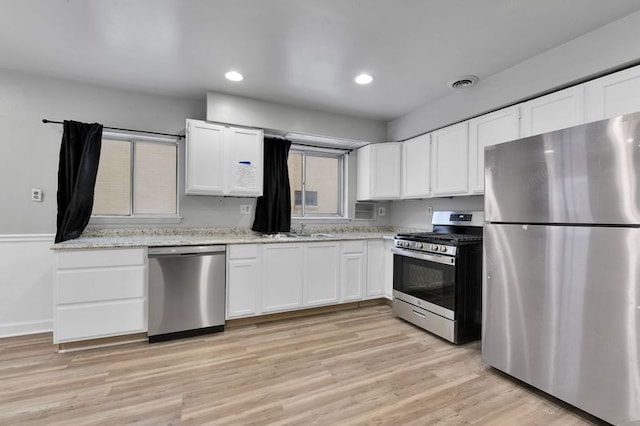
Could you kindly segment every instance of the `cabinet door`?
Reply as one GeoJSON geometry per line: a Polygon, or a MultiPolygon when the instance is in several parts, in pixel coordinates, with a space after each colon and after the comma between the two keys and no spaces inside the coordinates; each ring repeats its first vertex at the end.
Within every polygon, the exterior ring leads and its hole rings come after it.
{"type": "Polygon", "coordinates": [[[583,123],[583,86],[575,86],[537,98],[521,104],[522,120],[521,136],[524,137],[540,134],[578,125],[583,123]]]}
{"type": "Polygon", "coordinates": [[[258,315],[258,309],[259,274],[257,258],[251,259],[231,259],[227,261],[227,319],[258,315]]]}
{"type": "Polygon", "coordinates": [[[370,171],[371,193],[371,199],[399,199],[401,195],[401,167],[402,147],[401,143],[395,142],[389,142],[371,145],[371,164],[370,171]]]}
{"type": "Polygon", "coordinates": [[[464,194],[468,192],[468,130],[467,123],[465,122],[436,131],[432,133],[431,172],[432,194],[436,196],[464,194]]]}
{"type": "Polygon", "coordinates": [[[475,118],[469,121],[469,179],[471,192],[476,193],[484,193],[484,147],[516,139],[519,137],[519,107],[511,107],[475,118]]]}
{"type": "Polygon", "coordinates": [[[406,141],[402,143],[403,148],[402,163],[402,198],[423,198],[430,195],[430,134],[426,134],[406,141]]]}
{"type": "Polygon", "coordinates": [[[224,126],[218,125],[196,120],[187,120],[186,151],[186,171],[185,194],[223,195],[225,183],[223,166],[224,153],[224,142],[226,130],[224,126]]]}
{"type": "Polygon", "coordinates": [[[85,340],[143,332],[147,331],[147,258],[146,249],[138,248],[130,249],[107,249],[61,250],[56,253],[56,271],[53,290],[54,312],[53,342],[60,343],[85,340]]]}
{"type": "Polygon", "coordinates": [[[366,298],[372,298],[384,296],[385,291],[385,271],[384,248],[383,240],[371,240],[367,242],[367,271],[366,294],[366,298]]]}
{"type": "Polygon", "coordinates": [[[585,115],[586,121],[593,121],[610,118],[621,115],[640,111],[640,66],[638,66],[609,75],[589,82],[584,85],[585,91],[585,115]]]}
{"type": "Polygon", "coordinates": [[[335,242],[328,242],[326,243],[307,243],[304,247],[304,267],[303,290],[303,306],[307,307],[319,305],[334,304],[338,302],[339,264],[339,244],[335,242]]]}
{"type": "Polygon", "coordinates": [[[303,246],[299,244],[285,244],[276,243],[263,245],[261,264],[262,264],[262,297],[261,304],[263,313],[291,310],[302,307],[303,260],[303,246]]]}
{"type": "Polygon", "coordinates": [[[340,271],[340,298],[341,302],[357,301],[362,299],[366,281],[366,241],[362,240],[356,241],[344,241],[342,244],[342,249],[340,271]]]}
{"type": "Polygon", "coordinates": [[[241,196],[261,196],[263,191],[263,172],[262,168],[263,160],[263,130],[235,128],[232,127],[227,129],[228,135],[228,139],[226,143],[227,155],[226,159],[228,195],[241,196]]]}

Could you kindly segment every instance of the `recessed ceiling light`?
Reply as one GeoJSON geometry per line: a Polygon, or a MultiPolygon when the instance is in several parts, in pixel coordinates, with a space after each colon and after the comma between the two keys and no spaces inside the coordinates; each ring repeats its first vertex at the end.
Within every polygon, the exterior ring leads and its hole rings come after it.
{"type": "Polygon", "coordinates": [[[226,78],[231,81],[238,82],[243,80],[243,75],[236,71],[230,71],[225,74],[225,76],[226,78]]]}
{"type": "Polygon", "coordinates": [[[449,82],[449,87],[457,89],[466,88],[470,87],[476,84],[479,80],[478,76],[470,75],[459,77],[449,82]]]}
{"type": "Polygon", "coordinates": [[[373,81],[373,77],[371,75],[364,73],[362,73],[355,77],[354,81],[358,84],[363,85],[369,84],[373,81]]]}

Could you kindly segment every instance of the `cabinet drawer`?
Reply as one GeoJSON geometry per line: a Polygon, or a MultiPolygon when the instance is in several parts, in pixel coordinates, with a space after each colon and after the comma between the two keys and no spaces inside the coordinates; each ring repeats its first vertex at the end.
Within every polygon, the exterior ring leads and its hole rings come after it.
{"type": "Polygon", "coordinates": [[[80,268],[93,268],[115,266],[145,265],[145,250],[140,247],[135,249],[98,249],[76,250],[62,250],[57,253],[57,265],[58,269],[80,268]]]}
{"type": "Polygon", "coordinates": [[[141,266],[132,266],[134,267],[81,270],[65,270],[57,272],[57,304],[80,303],[145,297],[145,268],[141,266]]]}
{"type": "Polygon", "coordinates": [[[258,244],[241,244],[239,245],[229,245],[227,254],[229,259],[238,259],[257,258],[258,254],[258,244]]]}
{"type": "Polygon", "coordinates": [[[82,340],[126,334],[146,331],[146,313],[144,299],[136,300],[90,304],[79,306],[69,306],[57,307],[56,312],[54,338],[54,344],[67,341],[82,340]]]}
{"type": "Polygon", "coordinates": [[[357,240],[355,241],[344,241],[342,247],[342,253],[364,253],[365,249],[365,245],[366,241],[362,240],[357,240]]]}

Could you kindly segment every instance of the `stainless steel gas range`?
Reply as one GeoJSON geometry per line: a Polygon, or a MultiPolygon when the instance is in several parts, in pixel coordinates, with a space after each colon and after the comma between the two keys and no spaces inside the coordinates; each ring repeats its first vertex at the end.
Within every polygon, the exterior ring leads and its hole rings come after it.
{"type": "Polygon", "coordinates": [[[482,304],[482,229],[484,218],[483,212],[479,211],[467,212],[435,211],[432,218],[433,232],[397,234],[394,241],[393,294],[393,314],[451,342],[459,344],[479,339],[481,330],[482,304]]]}

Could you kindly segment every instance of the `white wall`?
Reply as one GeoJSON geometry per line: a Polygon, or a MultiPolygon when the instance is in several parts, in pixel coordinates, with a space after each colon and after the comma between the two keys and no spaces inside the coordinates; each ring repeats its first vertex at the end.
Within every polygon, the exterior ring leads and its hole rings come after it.
{"type": "Polygon", "coordinates": [[[29,235],[0,235],[0,337],[27,334],[48,331],[52,330],[53,302],[53,285],[54,255],[50,248],[54,240],[54,234],[33,234],[29,235]]]}
{"type": "Polygon", "coordinates": [[[453,91],[450,95],[423,106],[407,114],[389,122],[387,130],[389,140],[403,140],[513,103],[602,73],[629,64],[640,63],[640,11],[628,16],[534,57],[494,75],[482,78],[478,85],[469,89],[453,91]]]}
{"type": "Polygon", "coordinates": [[[433,198],[422,200],[413,200],[395,201],[390,204],[390,225],[400,227],[413,228],[431,230],[431,221],[432,217],[427,212],[430,206],[433,211],[438,210],[467,211],[484,210],[484,196],[466,196],[464,197],[451,197],[433,198]]]}
{"type": "Polygon", "coordinates": [[[386,122],[352,117],[322,111],[306,109],[214,92],[207,92],[207,120],[212,121],[238,125],[251,126],[289,132],[293,132],[370,142],[382,142],[386,140],[386,122]]]}
{"type": "Polygon", "coordinates": [[[0,133],[2,137],[0,144],[0,156],[2,163],[0,170],[0,184],[2,196],[2,220],[0,224],[0,234],[55,233],[57,174],[59,150],[62,133],[62,125],[41,123],[43,118],[59,121],[67,119],[89,122],[98,122],[106,126],[120,127],[171,133],[184,131],[186,118],[205,118],[205,102],[173,98],[111,89],[61,80],[0,70],[0,133]],[[30,187],[41,187],[44,192],[43,203],[30,202],[30,187]]]}

